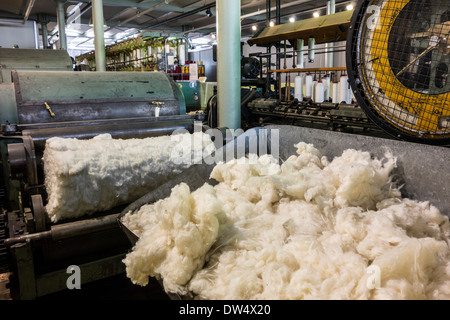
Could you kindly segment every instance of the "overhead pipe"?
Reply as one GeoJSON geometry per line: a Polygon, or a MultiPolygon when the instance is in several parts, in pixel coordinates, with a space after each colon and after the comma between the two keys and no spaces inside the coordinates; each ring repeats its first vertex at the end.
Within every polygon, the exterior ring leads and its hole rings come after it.
{"type": "Polygon", "coordinates": [[[72,8],[67,14],[67,19],[65,20],[68,20],[68,18],[76,13],[80,8],[83,4],[82,2],[77,3],[79,4],[69,6],[69,8],[72,7],[72,8]]]}
{"type": "Polygon", "coordinates": [[[241,128],[241,64],[241,22],[240,17],[241,9],[241,0],[217,0],[217,28],[218,50],[217,72],[218,104],[218,123],[219,127],[225,127],[231,129],[237,129],[241,128]]]}
{"type": "Polygon", "coordinates": [[[81,17],[90,10],[92,9],[92,4],[88,4],[82,11],[77,14],[78,13],[75,13],[71,15],[67,18],[67,23],[65,24],[70,24],[74,21],[75,21],[81,17]]]}
{"type": "Polygon", "coordinates": [[[57,10],[57,21],[59,33],[60,50],[67,50],[67,41],[65,27],[65,23],[64,0],[56,0],[57,10]]]}
{"type": "Polygon", "coordinates": [[[28,19],[35,2],[35,0],[28,0],[28,3],[24,18],[23,24],[25,24],[26,23],[28,19]]]}
{"type": "Polygon", "coordinates": [[[103,0],[92,0],[92,8],[94,29],[95,43],[95,55],[96,71],[102,72],[106,71],[106,58],[104,36],[104,27],[103,4],[103,0]]]}

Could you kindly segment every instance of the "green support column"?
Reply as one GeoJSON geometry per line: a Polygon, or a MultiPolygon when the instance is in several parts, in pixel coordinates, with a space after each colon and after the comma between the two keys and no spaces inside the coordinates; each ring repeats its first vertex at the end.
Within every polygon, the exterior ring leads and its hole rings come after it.
{"type": "Polygon", "coordinates": [[[66,2],[62,0],[58,0],[56,1],[57,9],[57,19],[59,35],[60,49],[63,50],[67,50],[67,41],[65,27],[65,19],[64,2],[66,2]]]}
{"type": "Polygon", "coordinates": [[[95,53],[96,71],[106,71],[106,56],[105,52],[104,31],[104,23],[103,8],[103,4],[102,0],[92,0],[92,8],[94,29],[95,41],[94,39],[95,45],[95,53]]]}
{"type": "Polygon", "coordinates": [[[240,43],[241,39],[241,25],[240,16],[241,0],[216,0],[217,16],[218,55],[217,68],[218,75],[217,79],[218,93],[218,126],[233,129],[239,129],[241,125],[241,47],[240,43]]]}

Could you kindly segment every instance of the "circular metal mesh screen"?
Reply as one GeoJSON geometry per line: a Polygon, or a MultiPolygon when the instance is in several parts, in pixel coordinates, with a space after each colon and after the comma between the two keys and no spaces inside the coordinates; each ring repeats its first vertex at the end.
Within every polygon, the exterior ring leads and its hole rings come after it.
{"type": "Polygon", "coordinates": [[[441,144],[449,144],[450,132],[450,38],[450,0],[379,0],[377,1],[363,1],[358,4],[353,19],[348,41],[348,64],[350,81],[359,103],[370,118],[388,132],[406,140],[420,140],[428,143],[441,144]]]}

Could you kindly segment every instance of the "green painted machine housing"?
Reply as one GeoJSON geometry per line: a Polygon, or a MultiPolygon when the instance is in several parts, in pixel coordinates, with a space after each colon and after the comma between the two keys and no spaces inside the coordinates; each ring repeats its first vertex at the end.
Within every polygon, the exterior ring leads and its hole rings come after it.
{"type": "Polygon", "coordinates": [[[189,81],[175,81],[183,93],[186,100],[186,105],[188,109],[193,110],[200,110],[205,111],[209,100],[214,94],[214,87],[218,84],[215,82],[204,82],[197,80],[193,81],[189,81]]]}
{"type": "Polygon", "coordinates": [[[201,108],[201,85],[200,81],[196,80],[190,81],[185,80],[187,81],[178,81],[176,82],[177,86],[183,93],[185,100],[187,109],[191,111],[196,110],[200,110],[201,108]]]}
{"type": "Polygon", "coordinates": [[[73,64],[72,59],[65,50],[51,50],[29,49],[0,48],[0,83],[8,83],[12,82],[11,71],[16,70],[67,71],[73,71],[73,64]]]}
{"type": "Polygon", "coordinates": [[[0,119],[3,124],[7,121],[11,123],[26,124],[104,120],[172,116],[186,114],[186,101],[181,89],[176,85],[172,79],[162,72],[100,72],[34,71],[12,71],[12,75],[14,87],[4,85],[5,94],[5,104],[9,107],[1,109],[0,119]],[[14,120],[17,113],[17,123],[14,120]]]}

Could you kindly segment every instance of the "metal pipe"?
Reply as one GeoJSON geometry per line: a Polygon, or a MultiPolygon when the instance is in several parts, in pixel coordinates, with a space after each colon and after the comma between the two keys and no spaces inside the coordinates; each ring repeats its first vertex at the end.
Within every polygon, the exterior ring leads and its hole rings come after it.
{"type": "Polygon", "coordinates": [[[62,0],[58,0],[56,1],[57,9],[57,20],[59,32],[59,36],[60,48],[62,50],[67,50],[67,41],[65,27],[65,18],[64,5],[64,1],[62,0]]]}
{"type": "Polygon", "coordinates": [[[92,8],[94,29],[95,41],[94,39],[95,45],[95,53],[96,71],[102,72],[106,72],[106,57],[104,37],[104,28],[103,5],[103,0],[92,0],[92,8]]]}
{"type": "Polygon", "coordinates": [[[6,247],[10,247],[16,244],[29,242],[30,241],[34,241],[51,238],[51,231],[47,231],[43,232],[35,233],[31,234],[23,235],[17,237],[5,239],[4,242],[4,246],[6,247]]]}
{"type": "MultiPolygon", "coordinates": [[[[325,47],[328,52],[326,56],[326,65],[329,69],[330,68],[334,66],[334,61],[333,48],[334,44],[332,43],[327,43],[325,47]]],[[[335,0],[329,0],[327,6],[327,13],[328,15],[335,14],[336,6],[335,0]]]]}
{"type": "Polygon", "coordinates": [[[23,24],[25,24],[26,23],[28,19],[35,2],[35,0],[29,0],[28,3],[26,12],[24,18],[23,24]]]}
{"type": "MultiPolygon", "coordinates": [[[[271,18],[271,0],[266,0],[266,27],[269,27],[271,18]]],[[[267,88],[268,92],[272,92],[271,84],[271,80],[269,76],[269,74],[267,71],[266,82],[266,90],[267,88]]],[[[266,71],[270,70],[272,61],[272,59],[271,55],[268,56],[266,61],[267,65],[266,71]]],[[[269,54],[271,53],[271,46],[268,46],[266,50],[267,53],[269,54]]]]}
{"type": "Polygon", "coordinates": [[[48,48],[48,33],[47,24],[41,24],[42,30],[42,36],[43,44],[43,48],[46,49],[48,48]]]}
{"type": "Polygon", "coordinates": [[[81,2],[77,3],[79,4],[69,6],[68,10],[71,6],[72,8],[67,14],[67,19],[65,20],[68,20],[70,16],[74,15],[78,10],[79,12],[80,7],[84,4],[81,2]]]}
{"type": "Polygon", "coordinates": [[[46,239],[59,240],[65,239],[110,229],[119,228],[117,221],[119,214],[113,214],[102,217],[93,219],[77,221],[58,225],[51,226],[51,230],[5,239],[4,244],[7,247],[17,244],[46,239]]]}
{"type": "Polygon", "coordinates": [[[86,13],[90,10],[92,9],[92,4],[88,4],[82,11],[77,14],[78,13],[75,13],[72,15],[68,17],[67,22],[68,25],[80,18],[86,13]]]}
{"type": "MultiPolygon", "coordinates": [[[[281,23],[281,0],[276,0],[276,10],[275,14],[276,25],[280,25],[281,23]]],[[[276,59],[276,69],[281,69],[281,54],[280,56],[281,50],[279,42],[276,46],[276,50],[277,54],[276,59]]],[[[281,102],[281,74],[277,72],[277,81],[278,85],[277,86],[279,89],[279,94],[280,100],[281,102]]]]}
{"type": "Polygon", "coordinates": [[[170,135],[173,131],[183,129],[192,132],[194,120],[183,118],[179,120],[138,122],[111,124],[103,124],[83,126],[64,127],[32,129],[23,131],[23,135],[27,135],[32,136],[36,152],[41,154],[45,149],[46,141],[52,137],[86,139],[90,139],[104,133],[110,133],[114,139],[118,139],[145,138],[163,135],[170,135]]]}
{"type": "Polygon", "coordinates": [[[241,65],[240,61],[241,55],[241,22],[240,18],[241,0],[217,0],[217,24],[218,46],[218,54],[217,71],[218,77],[217,81],[218,93],[218,115],[219,127],[226,127],[232,129],[239,129],[241,126],[241,111],[240,107],[241,97],[241,65]]]}
{"type": "Polygon", "coordinates": [[[52,240],[58,240],[65,239],[73,237],[106,230],[114,228],[119,227],[117,223],[117,218],[120,214],[112,214],[100,218],[87,220],[83,220],[59,225],[52,226],[51,230],[52,240]]]}

